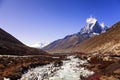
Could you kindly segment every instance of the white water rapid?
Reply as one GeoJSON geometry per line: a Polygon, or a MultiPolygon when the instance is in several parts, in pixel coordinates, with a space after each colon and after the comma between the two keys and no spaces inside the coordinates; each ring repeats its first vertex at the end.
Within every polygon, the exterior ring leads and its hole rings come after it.
{"type": "Polygon", "coordinates": [[[63,61],[63,65],[58,67],[55,67],[53,63],[43,66],[38,67],[28,70],[28,72],[22,75],[21,79],[19,80],[81,80],[80,76],[87,77],[95,73],[92,71],[90,71],[84,68],[85,67],[80,67],[80,65],[87,64],[87,60],[79,60],[81,59],[74,57],[76,56],[68,56],[67,58],[70,60],[63,61]]]}

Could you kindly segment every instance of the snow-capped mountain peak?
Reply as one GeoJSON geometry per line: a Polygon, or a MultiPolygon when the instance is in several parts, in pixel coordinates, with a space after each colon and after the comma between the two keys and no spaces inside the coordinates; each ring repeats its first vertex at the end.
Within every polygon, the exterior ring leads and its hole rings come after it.
{"type": "Polygon", "coordinates": [[[89,17],[91,18],[87,18],[86,21],[86,26],[85,27],[81,29],[80,33],[82,34],[86,34],[86,33],[90,35],[94,33],[95,34],[99,34],[106,31],[107,28],[104,23],[99,23],[96,18],[95,18],[91,16],[89,17]]]}
{"type": "Polygon", "coordinates": [[[91,15],[90,18],[87,18],[86,21],[87,24],[96,23],[97,19],[92,17],[91,15]]]}

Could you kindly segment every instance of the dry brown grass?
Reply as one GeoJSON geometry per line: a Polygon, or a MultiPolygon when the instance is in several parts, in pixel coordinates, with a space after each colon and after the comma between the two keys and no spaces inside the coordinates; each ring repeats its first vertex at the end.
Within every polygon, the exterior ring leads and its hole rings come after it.
{"type": "Polygon", "coordinates": [[[100,52],[108,51],[109,50],[113,48],[111,47],[119,43],[120,43],[120,22],[117,23],[111,27],[108,31],[100,35],[96,36],[93,37],[86,40],[72,48],[71,48],[68,50],[81,52],[89,53],[97,51],[100,52]]]}
{"type": "Polygon", "coordinates": [[[95,72],[95,74],[89,77],[88,80],[119,80],[120,78],[120,57],[116,55],[117,56],[113,55],[113,56],[106,55],[110,57],[110,58],[106,60],[104,58],[107,56],[105,55],[98,55],[100,56],[96,55],[96,56],[92,56],[89,62],[89,65],[86,65],[88,69],[89,69],[95,72]],[[117,57],[119,58],[116,58],[117,57]]]}
{"type": "Polygon", "coordinates": [[[61,63],[61,60],[64,59],[64,56],[57,56],[58,55],[54,56],[50,56],[40,55],[34,56],[36,55],[32,56],[34,55],[26,57],[21,56],[15,57],[9,57],[3,56],[5,57],[0,57],[0,77],[7,77],[13,79],[11,80],[15,80],[21,77],[22,74],[30,68],[31,68],[47,64],[54,62],[57,63],[61,63]],[[58,58],[54,58],[52,57],[57,57],[55,56],[60,57],[58,58]]]}

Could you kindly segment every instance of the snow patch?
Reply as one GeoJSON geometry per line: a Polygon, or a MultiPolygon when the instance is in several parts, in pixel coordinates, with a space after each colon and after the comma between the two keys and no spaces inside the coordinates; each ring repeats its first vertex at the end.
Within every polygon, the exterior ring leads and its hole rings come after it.
{"type": "Polygon", "coordinates": [[[93,31],[93,35],[100,35],[98,33],[94,33],[93,31]]]}
{"type": "Polygon", "coordinates": [[[103,22],[100,24],[103,29],[105,28],[105,24],[103,22]]]}

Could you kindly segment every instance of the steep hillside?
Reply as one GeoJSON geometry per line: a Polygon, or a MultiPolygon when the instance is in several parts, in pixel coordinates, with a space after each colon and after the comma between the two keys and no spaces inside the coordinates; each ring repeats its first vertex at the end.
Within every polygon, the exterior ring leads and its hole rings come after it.
{"type": "Polygon", "coordinates": [[[31,48],[25,45],[14,37],[2,29],[0,27],[0,55],[32,55],[41,54],[45,54],[46,52],[42,50],[33,48],[31,48]]]}
{"type": "Polygon", "coordinates": [[[76,46],[68,50],[79,52],[85,52],[89,53],[94,52],[103,52],[101,53],[107,52],[116,53],[116,54],[120,53],[120,22],[119,22],[115,24],[108,30],[108,31],[100,35],[96,36],[93,37],[86,40],[81,43],[76,45],[76,46]]]}
{"type": "Polygon", "coordinates": [[[2,29],[0,27],[0,41],[5,41],[17,44],[21,45],[25,45],[23,43],[19,41],[14,37],[13,36],[2,29]]]}
{"type": "Polygon", "coordinates": [[[103,23],[101,24],[98,22],[96,18],[91,17],[87,19],[86,22],[86,26],[81,29],[80,32],[70,35],[69,35],[62,39],[57,40],[53,42],[47,46],[42,49],[45,50],[49,52],[57,52],[62,51],[65,52],[63,51],[69,48],[73,47],[78,44],[85,40],[86,39],[87,39],[96,35],[98,35],[105,32],[107,28],[103,23]]]}

